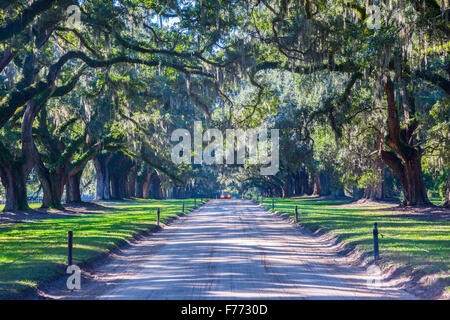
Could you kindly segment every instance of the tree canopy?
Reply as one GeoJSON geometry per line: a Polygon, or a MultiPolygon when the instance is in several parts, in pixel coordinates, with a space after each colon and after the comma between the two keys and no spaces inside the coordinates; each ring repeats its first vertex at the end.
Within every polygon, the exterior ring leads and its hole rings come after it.
{"type": "Polygon", "coordinates": [[[62,201],[79,202],[84,189],[94,193],[92,186],[96,180],[95,198],[100,199],[163,197],[210,196],[225,187],[240,193],[252,190],[267,195],[287,196],[309,194],[361,197],[380,199],[402,195],[404,205],[430,205],[429,196],[440,195],[449,207],[450,111],[449,11],[448,0],[204,0],[198,1],[138,0],[64,0],[0,1],[0,173],[6,210],[27,210],[30,193],[43,193],[43,207],[62,207],[62,201]],[[210,166],[179,164],[171,162],[171,132],[181,127],[193,132],[195,121],[202,121],[205,128],[227,129],[268,127],[280,129],[280,169],[276,175],[262,176],[256,164],[210,166]]]}

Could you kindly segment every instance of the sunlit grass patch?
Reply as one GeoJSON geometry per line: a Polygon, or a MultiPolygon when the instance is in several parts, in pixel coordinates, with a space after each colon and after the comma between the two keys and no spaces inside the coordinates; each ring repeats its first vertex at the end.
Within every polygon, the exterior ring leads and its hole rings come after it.
{"type": "MultiPolygon", "coordinates": [[[[73,264],[83,264],[118,246],[135,235],[156,228],[157,208],[161,210],[161,223],[166,223],[168,219],[182,213],[182,203],[185,202],[185,213],[194,208],[194,199],[185,200],[150,200],[105,202],[102,213],[87,213],[48,219],[31,219],[34,223],[18,223],[13,226],[16,228],[0,228],[0,297],[13,296],[64,274],[67,257],[67,232],[72,229],[74,239],[73,264]]],[[[195,201],[200,206],[200,200],[195,201]]]]}
{"type": "MultiPolygon", "coordinates": [[[[450,266],[450,221],[434,221],[416,217],[412,215],[410,217],[398,216],[399,212],[390,211],[387,206],[359,207],[348,207],[342,206],[343,200],[333,200],[319,201],[313,201],[307,198],[275,198],[275,211],[286,213],[294,220],[295,206],[298,205],[299,219],[302,224],[313,230],[322,228],[335,234],[344,242],[358,246],[371,254],[373,249],[372,236],[373,224],[377,222],[380,235],[379,241],[380,247],[380,256],[390,261],[410,266],[416,270],[420,270],[426,273],[440,273],[447,274],[450,266]]],[[[272,198],[264,199],[264,204],[268,209],[272,209],[272,198]]]]}
{"type": "MultiPolygon", "coordinates": [[[[32,209],[36,209],[40,208],[42,204],[40,203],[33,203],[29,204],[29,207],[32,209]]],[[[0,213],[4,208],[4,204],[0,204],[0,213]]]]}

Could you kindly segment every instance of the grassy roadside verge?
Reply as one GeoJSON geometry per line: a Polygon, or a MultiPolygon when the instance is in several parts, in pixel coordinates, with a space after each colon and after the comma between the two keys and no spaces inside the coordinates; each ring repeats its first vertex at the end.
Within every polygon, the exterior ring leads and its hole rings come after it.
{"type": "MultiPolygon", "coordinates": [[[[338,236],[338,239],[350,245],[361,248],[368,254],[373,254],[372,231],[374,222],[378,223],[379,232],[384,236],[379,238],[381,264],[384,269],[395,266],[402,266],[405,273],[412,274],[422,282],[420,286],[424,289],[433,286],[433,290],[450,290],[450,221],[424,219],[424,217],[403,215],[398,212],[393,212],[385,207],[347,207],[340,205],[350,201],[344,200],[334,200],[314,201],[310,198],[291,198],[287,199],[275,198],[275,211],[288,214],[293,221],[295,217],[295,206],[298,206],[300,223],[309,229],[314,231],[321,228],[338,236]]],[[[272,209],[272,199],[264,199],[264,204],[268,209],[272,209]]]]}
{"type": "MultiPolygon", "coordinates": [[[[93,260],[116,248],[138,234],[156,229],[156,208],[161,208],[161,222],[165,223],[171,218],[181,214],[183,200],[137,200],[128,202],[112,202],[104,203],[105,208],[99,212],[79,214],[46,219],[31,219],[26,223],[16,223],[0,224],[0,299],[17,297],[41,285],[57,278],[64,274],[67,261],[67,230],[73,230],[74,236],[73,263],[80,266],[93,260]]],[[[194,207],[194,199],[186,199],[185,204],[185,212],[191,211],[194,207]]],[[[197,200],[197,206],[201,202],[197,200]]]]}

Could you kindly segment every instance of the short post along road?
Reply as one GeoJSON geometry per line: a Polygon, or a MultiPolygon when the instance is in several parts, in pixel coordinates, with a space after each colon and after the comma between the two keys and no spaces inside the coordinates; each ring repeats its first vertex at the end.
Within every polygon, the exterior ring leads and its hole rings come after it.
{"type": "Polygon", "coordinates": [[[48,293],[52,298],[121,299],[304,299],[414,299],[415,297],[382,281],[376,287],[370,284],[365,268],[350,266],[337,253],[333,244],[322,238],[304,233],[278,216],[247,200],[212,200],[199,209],[179,219],[159,232],[140,241],[124,250],[94,272],[93,279],[82,282],[82,289],[78,291],[55,290],[48,293]]]}

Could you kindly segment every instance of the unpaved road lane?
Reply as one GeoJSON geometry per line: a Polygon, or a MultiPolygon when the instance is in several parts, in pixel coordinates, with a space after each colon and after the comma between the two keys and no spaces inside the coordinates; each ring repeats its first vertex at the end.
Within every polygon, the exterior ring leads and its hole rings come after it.
{"type": "Polygon", "coordinates": [[[118,299],[300,299],[415,299],[402,290],[384,286],[375,289],[367,287],[367,275],[364,268],[351,267],[342,263],[331,244],[312,236],[303,233],[273,214],[267,212],[251,202],[243,200],[213,200],[199,210],[184,217],[155,234],[125,250],[111,261],[95,271],[96,279],[83,284],[82,291],[69,293],[60,289],[50,293],[50,297],[59,298],[118,299]]]}

